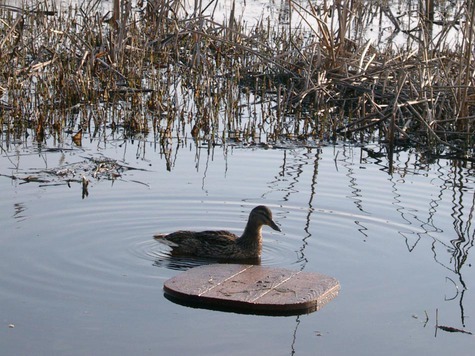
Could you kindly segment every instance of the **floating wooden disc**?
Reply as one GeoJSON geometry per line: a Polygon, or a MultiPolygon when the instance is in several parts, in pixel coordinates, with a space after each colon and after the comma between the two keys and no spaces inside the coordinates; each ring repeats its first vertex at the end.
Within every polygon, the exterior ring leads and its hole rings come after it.
{"type": "Polygon", "coordinates": [[[165,296],[173,301],[186,305],[225,310],[230,310],[247,313],[266,314],[295,314],[308,313],[319,309],[326,303],[338,295],[340,287],[339,282],[333,278],[322,274],[253,265],[229,264],[214,264],[193,268],[168,280],[164,284],[165,296]]]}

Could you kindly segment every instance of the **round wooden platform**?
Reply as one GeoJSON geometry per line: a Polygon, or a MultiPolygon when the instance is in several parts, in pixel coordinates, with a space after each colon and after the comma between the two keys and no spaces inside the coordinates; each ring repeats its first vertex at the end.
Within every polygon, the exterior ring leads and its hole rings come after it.
{"type": "Polygon", "coordinates": [[[320,309],[323,305],[338,295],[340,287],[339,282],[334,278],[317,273],[295,271],[279,268],[264,267],[255,265],[227,264],[214,264],[193,268],[168,280],[164,284],[164,291],[167,298],[179,304],[223,310],[228,310],[246,313],[278,315],[287,315],[307,313],[320,309]]]}

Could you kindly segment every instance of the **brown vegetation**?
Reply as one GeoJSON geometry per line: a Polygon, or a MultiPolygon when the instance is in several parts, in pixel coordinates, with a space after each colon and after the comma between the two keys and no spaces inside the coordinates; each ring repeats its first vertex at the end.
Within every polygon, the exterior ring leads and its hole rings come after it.
{"type": "Polygon", "coordinates": [[[319,6],[292,1],[286,13],[288,26],[275,26],[264,18],[248,29],[236,16],[234,6],[224,22],[218,23],[212,14],[217,0],[208,3],[196,2],[192,12],[178,0],[150,0],[133,9],[129,2],[117,2],[114,13],[104,16],[97,10],[98,1],[62,12],[49,3],[40,3],[32,9],[0,5],[0,123],[4,142],[11,142],[33,132],[38,143],[52,136],[58,141],[80,129],[94,136],[104,134],[106,128],[128,137],[153,134],[155,140],[163,145],[172,137],[182,139],[188,136],[214,144],[232,141],[249,141],[263,140],[269,143],[290,139],[305,145],[306,140],[349,139],[364,141],[376,138],[391,150],[397,145],[416,146],[433,155],[443,154],[473,160],[475,92],[473,51],[475,7],[469,2],[454,9],[449,18],[436,17],[432,0],[425,0],[424,7],[405,14],[417,18],[417,24],[405,30],[403,15],[396,17],[384,2],[336,0],[331,5],[324,1],[319,6]],[[378,21],[383,15],[392,21],[392,34],[403,33],[408,42],[395,46],[390,39],[385,47],[373,46],[363,34],[364,21],[378,21]],[[302,26],[293,26],[297,17],[302,26]],[[450,37],[455,33],[458,39],[454,42],[450,37]]]}

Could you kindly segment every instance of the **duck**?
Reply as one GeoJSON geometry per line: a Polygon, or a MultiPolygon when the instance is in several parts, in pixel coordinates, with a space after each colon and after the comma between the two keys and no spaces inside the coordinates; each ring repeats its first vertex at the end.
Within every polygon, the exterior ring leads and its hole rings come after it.
{"type": "Polygon", "coordinates": [[[222,260],[245,260],[260,259],[262,248],[262,227],[266,225],[277,231],[281,232],[280,228],[273,220],[271,211],[267,206],[261,205],[254,208],[250,213],[247,224],[241,236],[238,236],[228,231],[223,230],[215,231],[186,231],[182,230],[166,234],[160,234],[154,235],[154,239],[171,247],[172,249],[171,254],[175,256],[180,255],[185,255],[222,260]]]}

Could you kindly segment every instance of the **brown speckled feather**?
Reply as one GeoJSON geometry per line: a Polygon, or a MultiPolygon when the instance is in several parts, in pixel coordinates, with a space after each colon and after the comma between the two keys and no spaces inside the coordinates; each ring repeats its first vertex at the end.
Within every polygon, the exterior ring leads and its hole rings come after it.
{"type": "Polygon", "coordinates": [[[266,206],[258,206],[251,211],[247,225],[241,237],[238,236],[228,231],[203,231],[199,232],[187,231],[179,231],[171,233],[167,235],[155,235],[154,238],[158,241],[169,245],[172,249],[172,255],[192,255],[202,257],[234,260],[259,258],[261,254],[262,244],[262,239],[261,230],[263,225],[267,225],[280,232],[279,228],[272,219],[272,213],[266,206]]]}

